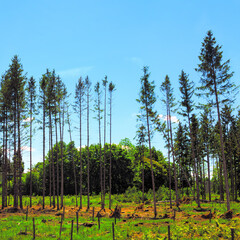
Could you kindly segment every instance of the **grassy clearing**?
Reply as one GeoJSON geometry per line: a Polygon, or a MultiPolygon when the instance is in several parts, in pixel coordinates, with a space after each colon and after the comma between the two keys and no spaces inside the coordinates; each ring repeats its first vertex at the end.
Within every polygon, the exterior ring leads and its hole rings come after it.
{"type": "MultiPolygon", "coordinates": [[[[235,239],[240,239],[240,207],[238,203],[231,203],[233,217],[229,219],[224,219],[223,215],[226,211],[225,204],[215,203],[202,203],[202,210],[198,209],[196,203],[192,201],[188,204],[180,204],[180,212],[175,206],[176,214],[176,218],[174,222],[174,210],[169,208],[169,203],[159,202],[157,205],[158,214],[157,219],[152,219],[153,215],[153,207],[151,203],[143,205],[141,208],[139,204],[132,202],[125,202],[115,201],[114,206],[117,204],[122,207],[121,218],[116,220],[115,230],[115,239],[168,239],[168,225],[170,225],[171,233],[171,239],[231,239],[231,227],[235,232],[235,239]],[[211,221],[205,218],[211,211],[213,215],[211,221]]],[[[26,206],[22,212],[10,213],[8,209],[0,211],[0,239],[33,239],[33,218],[35,218],[36,234],[36,239],[59,239],[60,224],[62,211],[47,207],[45,211],[41,209],[40,203],[41,197],[33,197],[34,208],[29,209],[29,216],[26,222],[26,206]]],[[[74,219],[73,239],[113,239],[112,224],[116,219],[109,217],[111,211],[106,208],[106,212],[101,211],[100,226],[100,231],[98,225],[97,212],[100,211],[100,196],[95,196],[91,197],[91,208],[87,212],[86,207],[79,211],[79,231],[77,234],[76,213],[80,208],[75,207],[75,197],[69,196],[65,198],[65,217],[62,227],[61,239],[70,239],[71,231],[71,223],[74,219]],[[92,207],[95,207],[95,220],[92,219],[92,207]],[[83,226],[87,223],[94,225],[91,227],[83,226]]],[[[84,197],[83,205],[86,206],[88,199],[84,197]]],[[[28,198],[24,198],[24,205],[28,205],[28,198]]]]}

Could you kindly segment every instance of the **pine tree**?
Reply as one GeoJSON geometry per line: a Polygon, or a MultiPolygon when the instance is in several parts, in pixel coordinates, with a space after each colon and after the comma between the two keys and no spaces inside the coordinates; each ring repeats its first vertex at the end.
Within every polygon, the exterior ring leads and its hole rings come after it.
{"type": "MultiPolygon", "coordinates": [[[[230,81],[231,77],[233,76],[233,72],[229,72],[230,70],[229,64],[230,60],[225,61],[227,62],[222,63],[222,55],[221,46],[217,45],[214,37],[211,31],[208,31],[203,43],[202,44],[201,52],[199,57],[200,63],[196,70],[202,74],[201,78],[201,82],[202,86],[198,89],[202,90],[208,96],[215,96],[215,102],[217,111],[219,128],[220,139],[221,147],[221,156],[223,163],[223,169],[224,173],[225,183],[227,202],[227,210],[230,210],[230,198],[229,191],[228,178],[224,146],[222,126],[221,121],[220,106],[220,102],[219,98],[234,92],[235,86],[230,81]]],[[[222,100],[225,101],[232,102],[234,98],[230,99],[226,98],[222,100]]]]}
{"type": "Polygon", "coordinates": [[[211,203],[211,183],[210,164],[210,143],[212,132],[212,122],[210,116],[210,110],[209,106],[205,105],[203,111],[203,113],[201,113],[201,118],[200,122],[201,126],[200,130],[201,132],[201,136],[203,144],[205,154],[207,157],[208,178],[208,186],[209,200],[211,203]]]}
{"type": "Polygon", "coordinates": [[[112,96],[113,90],[114,92],[116,88],[115,85],[111,82],[110,81],[108,89],[109,93],[109,122],[110,130],[109,128],[110,142],[110,156],[109,163],[110,161],[109,168],[109,209],[111,209],[111,203],[112,205],[111,196],[112,180],[112,96]]]}
{"type": "Polygon", "coordinates": [[[101,195],[101,208],[104,209],[103,194],[103,173],[102,168],[103,170],[102,164],[103,166],[102,159],[102,154],[101,137],[101,121],[102,117],[101,115],[102,111],[101,106],[101,95],[100,84],[101,83],[97,82],[94,88],[94,90],[96,93],[95,105],[94,109],[96,113],[96,118],[98,122],[99,138],[99,153],[100,171],[100,177],[101,195]]]}
{"type": "Polygon", "coordinates": [[[89,168],[90,162],[89,145],[89,134],[90,122],[89,124],[90,118],[89,120],[90,112],[90,97],[91,87],[91,83],[88,77],[88,75],[85,80],[86,92],[86,98],[87,116],[87,196],[88,202],[87,207],[88,211],[90,207],[90,200],[89,196],[90,188],[90,177],[89,168]]]}
{"type": "Polygon", "coordinates": [[[107,108],[106,103],[107,105],[107,85],[108,81],[107,80],[107,76],[105,76],[105,78],[106,79],[102,80],[102,82],[104,89],[104,144],[103,142],[104,146],[104,153],[103,170],[103,209],[105,205],[105,193],[106,189],[105,191],[106,185],[106,165],[105,167],[106,163],[106,120],[107,108]]]}
{"type": "Polygon", "coordinates": [[[154,92],[155,87],[154,82],[150,82],[149,79],[150,74],[148,72],[148,67],[145,66],[143,69],[143,74],[144,74],[141,78],[141,88],[139,96],[139,99],[136,100],[141,104],[140,110],[141,108],[142,116],[145,118],[146,124],[148,141],[150,158],[151,170],[152,185],[153,191],[154,211],[154,216],[156,219],[157,213],[156,204],[155,189],[155,185],[153,167],[152,158],[151,137],[153,132],[151,130],[151,125],[155,123],[156,119],[156,112],[152,110],[155,102],[156,102],[156,98],[154,92]]]}
{"type": "Polygon", "coordinates": [[[83,186],[82,177],[83,170],[82,159],[82,118],[84,107],[83,103],[84,105],[85,87],[84,82],[82,79],[82,77],[80,77],[76,86],[75,95],[75,107],[74,105],[75,112],[79,114],[79,129],[80,147],[80,154],[79,152],[80,160],[80,209],[82,209],[82,184],[83,186]]]}
{"type": "Polygon", "coordinates": [[[40,91],[41,103],[40,107],[42,108],[43,116],[43,128],[42,126],[43,134],[43,201],[42,206],[44,210],[45,207],[45,202],[46,184],[46,177],[45,160],[45,141],[46,137],[45,135],[46,117],[46,109],[47,105],[46,98],[46,93],[48,81],[48,69],[46,73],[47,74],[43,74],[41,79],[40,80],[40,91]]]}
{"type": "Polygon", "coordinates": [[[23,69],[19,59],[16,54],[13,58],[8,70],[6,74],[9,79],[9,83],[11,87],[12,105],[13,120],[14,130],[14,158],[13,156],[14,164],[14,178],[13,183],[14,187],[14,207],[17,208],[18,206],[18,199],[19,197],[20,208],[23,209],[22,198],[22,189],[21,191],[22,183],[22,177],[23,167],[22,163],[21,142],[21,123],[23,119],[24,115],[24,110],[26,105],[25,92],[26,77],[23,73],[23,69]]]}
{"type": "Polygon", "coordinates": [[[33,115],[36,111],[36,83],[34,78],[32,77],[31,77],[28,82],[27,90],[28,94],[29,104],[28,102],[29,107],[30,121],[30,207],[32,207],[32,131],[33,115]]]}
{"type": "Polygon", "coordinates": [[[169,142],[171,147],[173,160],[174,176],[175,187],[176,201],[176,205],[179,206],[178,186],[176,171],[175,157],[175,153],[173,143],[172,123],[171,118],[171,112],[175,106],[173,94],[173,89],[172,89],[170,81],[168,75],[166,75],[165,80],[161,85],[160,89],[161,91],[165,96],[165,101],[163,98],[163,102],[166,104],[167,112],[167,127],[170,135],[169,136],[170,142],[169,142]]]}
{"type": "Polygon", "coordinates": [[[191,121],[190,117],[191,113],[193,110],[193,104],[192,97],[194,92],[193,89],[193,83],[191,82],[190,81],[187,74],[183,71],[182,71],[180,77],[179,75],[180,91],[182,95],[181,107],[181,111],[180,114],[187,118],[189,129],[190,136],[191,142],[192,159],[193,163],[194,171],[196,179],[197,197],[197,202],[199,209],[200,207],[200,199],[199,184],[199,180],[198,176],[196,160],[196,156],[195,154],[196,150],[194,149],[193,138],[194,137],[192,133],[191,125],[191,121]]]}

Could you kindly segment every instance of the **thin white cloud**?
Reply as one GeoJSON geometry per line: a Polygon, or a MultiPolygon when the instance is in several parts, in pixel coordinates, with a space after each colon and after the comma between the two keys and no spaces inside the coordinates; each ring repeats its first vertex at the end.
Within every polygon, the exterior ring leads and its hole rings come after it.
{"type": "Polygon", "coordinates": [[[60,77],[66,78],[69,77],[80,77],[80,75],[82,75],[86,74],[91,70],[94,68],[91,66],[86,66],[84,67],[75,68],[71,69],[63,70],[57,73],[61,76],[60,77]]]}
{"type": "Polygon", "coordinates": [[[31,151],[33,152],[36,150],[33,148],[28,147],[30,146],[23,146],[22,145],[21,150],[29,152],[31,151]]]}
{"type": "MultiPolygon", "coordinates": [[[[164,119],[162,120],[167,121],[168,118],[169,120],[169,116],[165,115],[164,117],[161,113],[160,115],[158,115],[159,120],[160,119],[164,119]]],[[[171,116],[171,122],[175,123],[179,123],[179,121],[177,117],[175,116],[171,116]]]]}

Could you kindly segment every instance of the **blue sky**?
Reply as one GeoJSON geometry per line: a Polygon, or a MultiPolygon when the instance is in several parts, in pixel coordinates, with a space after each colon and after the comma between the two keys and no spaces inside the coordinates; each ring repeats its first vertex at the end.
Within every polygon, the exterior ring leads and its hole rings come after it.
{"type": "MultiPolygon", "coordinates": [[[[159,97],[156,108],[160,114],[165,114],[164,108],[159,101],[160,95],[159,87],[166,74],[168,74],[174,88],[176,100],[179,96],[178,83],[178,77],[182,69],[189,74],[189,78],[198,85],[200,76],[194,70],[197,66],[202,41],[207,31],[211,29],[218,43],[223,46],[223,56],[225,60],[231,59],[230,66],[235,73],[233,79],[237,83],[240,76],[240,35],[239,30],[240,17],[239,13],[240,1],[206,0],[199,1],[181,0],[169,1],[151,0],[147,1],[139,0],[115,0],[63,1],[57,0],[45,1],[17,0],[13,1],[1,1],[0,6],[0,27],[1,31],[0,58],[0,74],[4,73],[10,63],[11,59],[15,54],[19,55],[25,71],[28,77],[33,76],[38,81],[47,68],[56,70],[66,85],[69,93],[72,93],[69,102],[73,100],[75,85],[79,77],[88,75],[93,84],[103,79],[105,75],[116,84],[117,91],[114,92],[113,115],[113,142],[117,143],[122,139],[127,137],[133,140],[136,130],[136,115],[140,109],[137,100],[140,87],[139,83],[143,66],[147,64],[151,73],[151,80],[155,80],[156,88],[156,93],[159,97]]],[[[35,133],[33,146],[34,163],[42,160],[42,138],[41,133],[35,133]]],[[[98,139],[96,120],[91,119],[91,143],[97,143],[98,139]]],[[[156,134],[153,140],[153,144],[156,148],[165,152],[161,134],[156,134]]],[[[77,130],[74,130],[73,138],[77,141],[75,146],[79,146],[77,130]]],[[[28,154],[24,153],[24,159],[27,168],[29,163],[28,154]]],[[[72,113],[73,118],[72,125],[78,124],[77,117],[72,113]]],[[[66,143],[70,137],[65,132],[66,143]]],[[[84,142],[87,136],[82,136],[84,142]]]]}

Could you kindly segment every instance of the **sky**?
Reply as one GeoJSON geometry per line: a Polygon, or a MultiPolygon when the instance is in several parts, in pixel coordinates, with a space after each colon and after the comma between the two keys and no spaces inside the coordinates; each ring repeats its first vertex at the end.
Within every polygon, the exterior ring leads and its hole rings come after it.
{"type": "MultiPolygon", "coordinates": [[[[203,0],[199,1],[191,0],[174,0],[170,1],[152,0],[145,1],[141,0],[90,0],[86,1],[74,0],[65,1],[59,0],[23,1],[13,0],[0,2],[0,27],[1,31],[0,52],[0,73],[3,74],[7,70],[13,56],[17,54],[20,58],[25,72],[28,78],[32,76],[38,81],[47,69],[55,69],[65,84],[70,95],[68,103],[73,103],[74,99],[75,86],[80,76],[84,78],[88,75],[93,86],[105,76],[116,85],[116,90],[113,95],[113,111],[112,142],[117,143],[122,139],[127,137],[134,143],[134,138],[136,134],[136,116],[139,112],[139,104],[135,101],[139,97],[140,85],[140,79],[143,73],[143,66],[149,66],[150,80],[155,82],[156,88],[157,101],[155,108],[160,115],[166,115],[164,106],[160,103],[161,95],[159,88],[167,73],[173,86],[176,100],[180,99],[178,79],[182,69],[189,75],[189,79],[197,85],[199,84],[200,75],[194,70],[199,62],[198,58],[203,40],[208,30],[212,30],[218,44],[222,46],[224,60],[230,59],[231,70],[235,72],[232,79],[237,85],[240,74],[240,34],[239,30],[240,17],[239,13],[240,2],[236,0],[203,0]]],[[[33,136],[33,164],[42,161],[42,135],[38,130],[33,136]]],[[[92,112],[90,127],[90,143],[98,143],[98,128],[92,112]]],[[[78,130],[74,128],[78,123],[77,115],[72,111],[71,125],[76,146],[79,146],[78,130]]],[[[156,133],[153,139],[153,145],[159,150],[166,154],[162,135],[156,133]]],[[[29,165],[29,154],[27,146],[23,156],[26,169],[29,165]]],[[[69,135],[66,131],[64,140],[69,143],[69,135]]],[[[86,133],[83,133],[83,145],[86,144],[86,133]]],[[[107,143],[109,140],[109,131],[107,131],[107,143]]]]}

